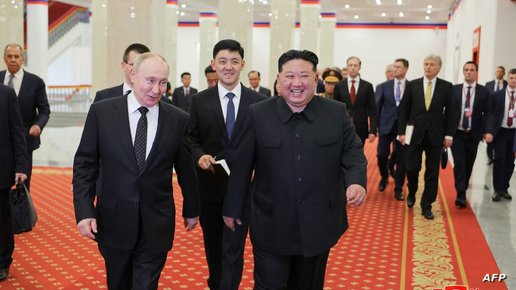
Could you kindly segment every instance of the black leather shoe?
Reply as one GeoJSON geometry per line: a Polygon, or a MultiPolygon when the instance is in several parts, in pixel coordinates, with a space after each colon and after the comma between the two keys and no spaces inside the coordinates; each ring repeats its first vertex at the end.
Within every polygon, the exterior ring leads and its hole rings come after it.
{"type": "Polygon", "coordinates": [[[510,201],[512,200],[512,196],[507,192],[502,192],[501,195],[502,198],[510,201]]]}
{"type": "Polygon", "coordinates": [[[456,207],[461,208],[466,208],[466,200],[457,198],[455,202],[456,207]]]}
{"type": "Polygon", "coordinates": [[[403,201],[404,199],[404,197],[401,191],[395,191],[394,195],[395,199],[399,201],[403,201]]]}
{"type": "Polygon", "coordinates": [[[430,211],[432,210],[426,210],[422,212],[422,216],[423,215],[425,219],[432,220],[434,219],[434,216],[432,212],[430,211]]]}
{"type": "Polygon", "coordinates": [[[0,268],[0,281],[6,280],[9,274],[9,268],[0,268]]]}
{"type": "Polygon", "coordinates": [[[501,193],[497,192],[494,192],[492,196],[492,201],[495,202],[501,201],[502,196],[501,193]]]}
{"type": "Polygon", "coordinates": [[[407,197],[407,204],[408,208],[412,208],[414,206],[415,202],[415,195],[410,195],[410,193],[407,197]]]}
{"type": "Polygon", "coordinates": [[[382,178],[379,184],[379,191],[382,192],[385,190],[388,180],[388,178],[382,178]]]}

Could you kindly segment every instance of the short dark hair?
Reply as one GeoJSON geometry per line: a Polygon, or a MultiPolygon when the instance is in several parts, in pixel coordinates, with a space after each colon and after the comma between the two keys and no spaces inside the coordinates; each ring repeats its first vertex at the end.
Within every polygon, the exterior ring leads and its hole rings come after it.
{"type": "Polygon", "coordinates": [[[209,65],[205,68],[204,73],[206,75],[209,73],[215,73],[215,70],[211,67],[213,66],[209,65]]]}
{"type": "Polygon", "coordinates": [[[478,64],[476,62],[472,61],[468,61],[464,64],[463,68],[464,70],[464,68],[467,64],[471,64],[475,66],[476,71],[478,71],[478,64]]]}
{"type": "Polygon", "coordinates": [[[255,70],[252,70],[248,72],[248,76],[252,73],[257,73],[258,77],[261,77],[260,72],[255,70]]]}
{"type": "Polygon", "coordinates": [[[235,51],[239,53],[243,60],[244,56],[244,50],[243,48],[238,41],[231,39],[225,39],[220,41],[216,44],[215,45],[213,49],[213,58],[214,60],[219,51],[224,50],[228,50],[232,52],[235,51]]]}
{"type": "Polygon", "coordinates": [[[359,58],[355,56],[350,56],[346,61],[346,65],[351,59],[355,59],[358,60],[359,64],[359,66],[361,66],[361,62],[360,58],[359,58]]]}
{"type": "Polygon", "coordinates": [[[516,74],[516,68],[511,68],[508,72],[508,74],[516,74]]]}
{"type": "Polygon", "coordinates": [[[313,64],[313,71],[316,72],[316,70],[318,63],[318,58],[316,54],[310,51],[306,50],[293,50],[293,49],[286,52],[281,55],[278,61],[278,72],[282,72],[282,66],[287,62],[291,60],[299,59],[307,61],[313,64]]]}
{"type": "Polygon", "coordinates": [[[183,72],[181,75],[181,79],[186,75],[190,76],[192,75],[188,72],[183,72]]]}
{"type": "Polygon", "coordinates": [[[273,88],[274,94],[274,96],[278,96],[279,95],[276,87],[278,81],[276,80],[278,79],[276,79],[273,86],[274,90],[273,88]]]}
{"type": "Polygon", "coordinates": [[[409,61],[403,58],[399,58],[394,61],[396,62],[402,62],[404,66],[404,67],[408,68],[409,66],[409,61]]]}
{"type": "Polygon", "coordinates": [[[506,70],[504,66],[499,66],[496,68],[499,68],[503,70],[505,73],[505,69],[506,70]]]}
{"type": "Polygon", "coordinates": [[[134,43],[130,45],[129,45],[124,52],[123,58],[123,62],[127,63],[129,56],[130,52],[133,51],[139,54],[144,54],[142,53],[150,52],[150,49],[146,46],[140,43],[134,43]]]}

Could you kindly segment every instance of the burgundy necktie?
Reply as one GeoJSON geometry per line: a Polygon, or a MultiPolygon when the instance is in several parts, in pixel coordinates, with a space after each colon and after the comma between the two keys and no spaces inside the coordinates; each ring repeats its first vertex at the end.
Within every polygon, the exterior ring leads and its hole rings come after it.
{"type": "Polygon", "coordinates": [[[353,104],[355,103],[356,95],[356,91],[354,83],[355,83],[355,80],[351,80],[352,85],[351,83],[350,93],[351,103],[353,104]]]}
{"type": "Polygon", "coordinates": [[[510,94],[509,110],[508,112],[507,125],[508,127],[512,127],[513,123],[513,120],[514,112],[513,115],[509,115],[512,113],[510,112],[514,110],[515,99],[514,95],[514,91],[511,91],[510,94]]]}
{"type": "Polygon", "coordinates": [[[469,117],[468,117],[467,113],[470,109],[471,105],[471,86],[469,86],[467,87],[467,91],[464,109],[463,120],[462,126],[465,131],[468,131],[470,126],[469,123],[469,117]]]}

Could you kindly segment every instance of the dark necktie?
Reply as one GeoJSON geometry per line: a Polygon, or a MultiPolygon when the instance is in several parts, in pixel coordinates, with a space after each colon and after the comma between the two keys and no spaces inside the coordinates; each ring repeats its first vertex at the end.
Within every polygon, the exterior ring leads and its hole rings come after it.
{"type": "Polygon", "coordinates": [[[397,81],[397,86],[395,96],[396,105],[397,107],[400,103],[401,99],[401,81],[397,81]]]}
{"type": "Polygon", "coordinates": [[[514,91],[510,91],[510,98],[508,116],[507,121],[507,125],[508,127],[512,127],[513,123],[514,112],[515,99],[514,95],[514,91]],[[511,114],[512,111],[512,116],[511,114]]]}
{"type": "Polygon", "coordinates": [[[185,96],[188,96],[189,94],[189,90],[187,87],[185,90],[185,96]]]}
{"type": "Polygon", "coordinates": [[[496,91],[503,89],[502,88],[501,82],[499,81],[497,81],[497,87],[496,91]]]}
{"type": "Polygon", "coordinates": [[[468,131],[470,126],[469,121],[469,114],[467,114],[471,109],[471,103],[470,105],[471,99],[471,86],[468,86],[467,88],[466,99],[464,109],[463,119],[462,126],[464,131],[468,131]]]}
{"type": "Polygon", "coordinates": [[[351,86],[350,91],[351,103],[353,104],[355,103],[356,95],[355,82],[355,80],[351,80],[351,86]]]}
{"type": "Polygon", "coordinates": [[[235,122],[235,109],[233,101],[233,96],[234,98],[235,94],[231,92],[230,92],[225,95],[228,99],[227,109],[226,116],[226,127],[229,140],[231,138],[235,122]]]}
{"type": "Polygon", "coordinates": [[[142,171],[145,164],[146,153],[147,137],[147,122],[146,113],[148,112],[148,108],[144,107],[141,107],[137,110],[142,114],[137,124],[137,126],[134,144],[134,148],[137,164],[140,172],[142,171]]]}
{"type": "Polygon", "coordinates": [[[13,89],[14,89],[13,78],[14,80],[14,76],[15,75],[11,74],[10,73],[8,81],[7,86],[13,89]]]}

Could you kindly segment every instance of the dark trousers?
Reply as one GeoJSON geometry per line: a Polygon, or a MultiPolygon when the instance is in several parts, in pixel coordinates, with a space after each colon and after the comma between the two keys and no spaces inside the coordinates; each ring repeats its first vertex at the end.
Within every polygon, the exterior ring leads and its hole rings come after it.
{"type": "Polygon", "coordinates": [[[254,255],[254,270],[255,290],[277,290],[281,289],[302,290],[316,290],[323,289],[325,272],[329,251],[313,257],[306,257],[299,255],[280,255],[264,252],[254,247],[253,251],[254,255]]]}
{"type": "Polygon", "coordinates": [[[157,253],[153,251],[147,243],[140,225],[138,241],[134,249],[130,250],[124,250],[103,245],[100,240],[98,246],[105,261],[108,289],[113,290],[125,290],[129,289],[138,290],[157,289],[160,275],[166,262],[167,252],[157,253]]]}
{"type": "Polygon", "coordinates": [[[12,256],[14,249],[14,239],[12,227],[10,207],[9,206],[9,196],[10,188],[1,188],[0,191],[0,268],[7,268],[11,265],[12,261],[12,256]]]}
{"type": "Polygon", "coordinates": [[[236,226],[236,230],[234,232],[224,226],[223,233],[223,243],[222,266],[222,272],[221,277],[220,290],[238,290],[241,280],[244,263],[244,249],[249,227],[249,210],[246,210],[243,217],[241,218],[242,224],[236,226]]]}
{"type": "Polygon", "coordinates": [[[389,174],[389,167],[394,167],[394,164],[389,164],[394,161],[396,166],[395,175],[395,192],[402,192],[403,186],[405,179],[406,168],[404,158],[404,146],[400,142],[396,140],[397,135],[397,131],[393,125],[393,130],[388,134],[379,134],[379,141],[377,149],[378,166],[382,178],[388,178],[389,174]],[[393,153],[391,154],[391,142],[393,145],[393,153]],[[388,155],[392,155],[390,160],[388,155]]]}
{"type": "Polygon", "coordinates": [[[418,186],[418,181],[419,171],[421,170],[422,156],[423,150],[426,156],[425,165],[426,168],[424,177],[425,185],[421,201],[421,207],[423,211],[427,210],[431,210],[431,204],[436,200],[437,194],[439,172],[440,154],[442,145],[435,146],[430,144],[428,135],[425,131],[425,135],[421,144],[413,145],[408,145],[406,149],[405,154],[409,195],[415,196],[418,186]]]}
{"type": "Polygon", "coordinates": [[[458,129],[453,139],[452,151],[454,162],[454,168],[455,186],[458,198],[465,199],[465,195],[461,196],[467,190],[477,153],[479,141],[472,138],[472,134],[458,129]]]}
{"type": "Polygon", "coordinates": [[[493,164],[493,184],[495,192],[507,192],[510,184],[509,185],[514,169],[514,163],[515,159],[513,151],[513,146],[515,133],[516,129],[510,129],[500,128],[496,136],[493,141],[493,145],[495,157],[493,164]]]}
{"type": "Polygon", "coordinates": [[[213,203],[201,202],[200,224],[203,231],[203,236],[206,258],[209,272],[208,283],[209,290],[217,290],[220,286],[222,267],[222,247],[224,223],[222,217],[222,202],[218,203],[213,203]]]}
{"type": "Polygon", "coordinates": [[[24,183],[27,189],[30,193],[30,185],[32,172],[33,158],[33,150],[29,149],[28,148],[27,155],[28,167],[27,178],[24,183]]]}

